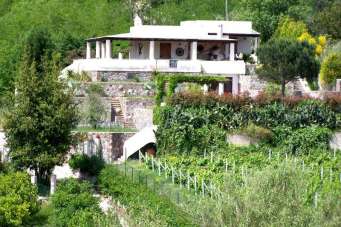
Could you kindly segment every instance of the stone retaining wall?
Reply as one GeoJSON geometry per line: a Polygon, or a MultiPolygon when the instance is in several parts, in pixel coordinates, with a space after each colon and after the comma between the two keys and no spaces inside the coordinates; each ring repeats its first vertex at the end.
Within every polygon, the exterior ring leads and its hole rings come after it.
{"type": "Polygon", "coordinates": [[[71,154],[76,152],[80,153],[84,153],[90,156],[98,154],[97,155],[101,154],[106,163],[111,163],[119,158],[123,155],[123,148],[124,142],[136,133],[131,132],[121,133],[116,133],[94,132],[87,132],[87,140],[80,144],[76,149],[72,148],[70,151],[71,154]]]}
{"type": "MultiPolygon", "coordinates": [[[[102,86],[104,93],[105,96],[110,97],[115,97],[134,96],[154,96],[155,92],[148,83],[132,82],[124,82],[120,83],[114,82],[116,83],[99,83],[100,86],[102,86]]],[[[80,97],[84,97],[86,94],[87,87],[91,84],[89,83],[85,83],[87,84],[81,84],[79,88],[76,89],[75,96],[80,97]]]]}
{"type": "Polygon", "coordinates": [[[104,71],[100,71],[102,72],[89,72],[90,78],[91,76],[92,81],[99,81],[103,82],[118,81],[125,81],[129,80],[142,81],[150,81],[152,78],[152,73],[150,72],[114,72],[110,71],[106,72],[104,71]]]}

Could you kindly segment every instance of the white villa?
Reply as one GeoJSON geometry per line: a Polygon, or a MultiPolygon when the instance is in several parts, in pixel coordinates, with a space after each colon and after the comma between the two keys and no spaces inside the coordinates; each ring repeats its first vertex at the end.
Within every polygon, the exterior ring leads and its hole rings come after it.
{"type": "Polygon", "coordinates": [[[252,29],[252,23],[247,21],[187,21],[181,22],[179,26],[143,25],[140,18],[136,17],[134,21],[134,26],[130,28],[130,32],[128,33],[91,38],[87,40],[86,59],[75,60],[72,64],[63,71],[71,71],[79,73],[83,71],[92,73],[111,72],[119,73],[120,72],[149,73],[153,72],[172,73],[179,73],[219,75],[229,78],[228,82],[219,84],[218,88],[219,94],[228,93],[238,94],[240,89],[239,86],[239,75],[246,75],[246,63],[240,58],[241,54],[253,54],[258,46],[260,34],[252,29]],[[116,41],[129,41],[129,52],[124,55],[120,53],[113,59],[112,49],[116,41]]]}

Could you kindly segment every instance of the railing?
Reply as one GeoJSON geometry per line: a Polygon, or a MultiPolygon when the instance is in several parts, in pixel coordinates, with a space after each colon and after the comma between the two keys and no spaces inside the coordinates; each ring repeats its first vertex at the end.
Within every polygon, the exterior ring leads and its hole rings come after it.
{"type": "Polygon", "coordinates": [[[245,65],[244,61],[215,61],[193,60],[176,60],[176,65],[173,59],[165,60],[159,59],[155,60],[143,59],[83,59],[81,60],[75,60],[73,64],[63,70],[63,72],[68,71],[73,71],[77,73],[81,73],[83,71],[93,72],[100,71],[113,71],[117,72],[121,71],[128,72],[151,72],[155,71],[162,72],[196,73],[219,74],[245,74],[245,65]]]}
{"type": "Polygon", "coordinates": [[[219,197],[221,193],[219,189],[210,181],[203,179],[199,180],[199,177],[195,175],[191,175],[187,172],[182,172],[181,170],[177,170],[173,167],[165,162],[158,160],[153,157],[148,157],[148,155],[143,155],[142,152],[139,152],[139,156],[140,162],[144,161],[147,166],[152,169],[153,172],[157,172],[159,176],[163,176],[166,178],[171,178],[172,184],[178,184],[180,188],[187,188],[188,192],[192,189],[195,194],[200,194],[203,196],[209,196],[217,198],[219,197]]]}

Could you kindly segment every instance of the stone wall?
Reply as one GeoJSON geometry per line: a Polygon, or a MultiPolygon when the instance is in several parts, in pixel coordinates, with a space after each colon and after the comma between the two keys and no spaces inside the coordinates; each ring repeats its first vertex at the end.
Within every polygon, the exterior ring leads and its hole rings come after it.
{"type": "Polygon", "coordinates": [[[123,97],[122,99],[121,97],[121,102],[123,110],[124,115],[125,113],[125,118],[126,122],[134,124],[136,128],[141,129],[140,127],[143,127],[143,125],[150,126],[152,125],[152,118],[153,114],[152,110],[155,104],[154,99],[152,98],[135,98],[123,97]]]}
{"type": "Polygon", "coordinates": [[[93,132],[87,132],[87,140],[77,146],[77,148],[72,148],[69,153],[82,153],[86,154],[90,156],[95,155],[101,155],[106,163],[111,163],[119,158],[123,155],[123,148],[124,142],[135,134],[130,132],[122,133],[115,133],[93,132]]]}
{"type": "Polygon", "coordinates": [[[152,73],[150,72],[115,72],[107,71],[109,72],[102,71],[100,72],[89,72],[89,74],[93,82],[94,81],[108,82],[113,81],[125,81],[129,80],[138,81],[150,81],[152,78],[152,73]]]}
{"type": "MultiPolygon", "coordinates": [[[[107,83],[100,83],[103,89],[105,96],[112,97],[134,96],[154,96],[155,92],[148,83],[134,82],[121,82],[109,83],[105,82],[107,83]]],[[[86,94],[86,90],[90,83],[88,83],[80,85],[80,87],[76,89],[75,96],[80,97],[84,97],[86,94]]]]}
{"type": "Polygon", "coordinates": [[[251,97],[257,96],[257,95],[265,89],[267,83],[264,81],[258,78],[258,76],[252,75],[249,76],[240,76],[240,92],[243,93],[249,93],[251,97]]]}

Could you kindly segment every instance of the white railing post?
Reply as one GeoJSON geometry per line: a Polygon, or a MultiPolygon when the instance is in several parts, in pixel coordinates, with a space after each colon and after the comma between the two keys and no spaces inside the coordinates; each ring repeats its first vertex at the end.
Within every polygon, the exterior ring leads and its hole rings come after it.
{"type": "Polygon", "coordinates": [[[52,174],[50,178],[50,194],[53,195],[56,189],[56,175],[52,174]]]}

